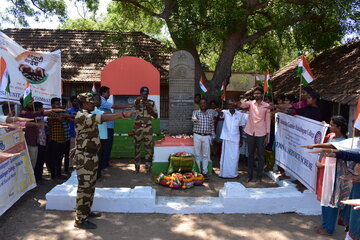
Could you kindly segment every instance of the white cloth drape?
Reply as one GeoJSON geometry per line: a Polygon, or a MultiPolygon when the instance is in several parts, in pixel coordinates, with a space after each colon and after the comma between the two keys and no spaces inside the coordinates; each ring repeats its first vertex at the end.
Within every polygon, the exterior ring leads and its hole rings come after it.
{"type": "Polygon", "coordinates": [[[234,178],[238,176],[238,171],[239,151],[239,143],[240,142],[236,141],[223,140],[222,145],[222,152],[220,160],[220,172],[219,176],[221,177],[228,178],[234,178]]]}

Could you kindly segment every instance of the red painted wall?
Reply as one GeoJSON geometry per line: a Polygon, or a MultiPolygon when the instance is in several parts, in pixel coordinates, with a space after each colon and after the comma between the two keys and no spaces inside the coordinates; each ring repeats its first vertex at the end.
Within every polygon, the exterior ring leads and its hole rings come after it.
{"type": "Polygon", "coordinates": [[[142,59],[134,57],[123,57],[115,60],[111,62],[106,66],[104,68],[101,73],[101,85],[109,87],[111,95],[139,95],[140,88],[143,86],[147,86],[150,90],[149,95],[160,95],[160,74],[158,70],[150,63],[142,59]]]}

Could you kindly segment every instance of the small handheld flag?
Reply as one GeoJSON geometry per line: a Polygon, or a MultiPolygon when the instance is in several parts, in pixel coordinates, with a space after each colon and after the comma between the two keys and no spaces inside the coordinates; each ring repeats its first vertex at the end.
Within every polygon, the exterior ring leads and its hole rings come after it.
{"type": "Polygon", "coordinates": [[[270,76],[269,72],[266,72],[265,75],[263,84],[264,94],[264,95],[269,96],[270,96],[271,87],[270,82],[270,76]]]}
{"type": "Polygon", "coordinates": [[[0,57],[0,75],[1,79],[0,79],[2,84],[6,82],[5,92],[10,93],[10,85],[11,81],[9,72],[7,67],[6,60],[5,62],[4,58],[0,57]]]}
{"type": "Polygon", "coordinates": [[[96,90],[95,83],[94,81],[91,91],[92,94],[96,94],[96,90]]]}
{"type": "Polygon", "coordinates": [[[204,82],[203,78],[202,77],[201,75],[200,77],[199,83],[200,85],[200,90],[201,94],[205,94],[208,90],[205,85],[204,82]]]}
{"type": "Polygon", "coordinates": [[[259,76],[256,75],[255,78],[255,86],[259,86],[262,87],[263,86],[263,82],[260,80],[259,76]]]}
{"type": "Polygon", "coordinates": [[[25,108],[32,100],[32,95],[30,86],[30,82],[28,81],[27,80],[25,87],[25,89],[23,99],[23,107],[25,108]]]}
{"type": "Polygon", "coordinates": [[[226,100],[226,94],[225,83],[223,80],[220,91],[221,100],[224,101],[226,100]]]}
{"type": "Polygon", "coordinates": [[[297,72],[297,76],[300,77],[302,83],[306,86],[314,80],[314,77],[312,73],[309,65],[304,56],[303,54],[301,57],[301,59],[298,65],[297,72]]]}

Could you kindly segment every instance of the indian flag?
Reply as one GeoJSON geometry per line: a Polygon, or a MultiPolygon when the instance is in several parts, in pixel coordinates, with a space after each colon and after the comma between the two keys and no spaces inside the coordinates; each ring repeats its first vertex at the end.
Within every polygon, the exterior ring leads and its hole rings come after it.
{"type": "Polygon", "coordinates": [[[96,94],[96,90],[95,83],[94,81],[91,91],[92,94],[96,94]]]}
{"type": "Polygon", "coordinates": [[[204,82],[203,78],[202,77],[201,75],[200,77],[200,81],[199,82],[200,86],[200,90],[201,94],[205,94],[208,90],[205,85],[204,82]]]}
{"type": "Polygon", "coordinates": [[[6,65],[6,61],[2,58],[0,56],[0,68],[1,84],[2,85],[6,83],[5,92],[10,93],[10,84],[11,82],[9,73],[6,65]]]}
{"type": "Polygon", "coordinates": [[[269,95],[270,93],[271,86],[270,85],[270,76],[269,72],[266,72],[265,75],[263,85],[264,93],[265,95],[269,95]]]}
{"type": "Polygon", "coordinates": [[[161,173],[156,177],[156,181],[159,182],[166,176],[162,173],[161,173]]]}
{"type": "Polygon", "coordinates": [[[259,77],[259,76],[256,75],[255,78],[255,86],[258,86],[262,87],[263,86],[262,82],[259,77]]]}
{"type": "MultiPolygon", "coordinates": [[[[354,116],[354,123],[353,127],[359,130],[360,130],[360,117],[359,119],[360,111],[360,96],[358,99],[358,102],[355,115],[354,116]]],[[[353,135],[354,137],[354,132],[356,131],[353,131],[353,135]]]]}
{"type": "Polygon", "coordinates": [[[222,83],[220,91],[221,100],[224,101],[226,100],[226,93],[225,86],[225,82],[222,82],[222,83]]]}
{"type": "Polygon", "coordinates": [[[301,59],[298,65],[297,72],[297,76],[299,76],[301,80],[301,81],[304,85],[305,86],[312,82],[314,79],[314,77],[312,73],[308,63],[305,58],[303,54],[301,57],[301,59]]]}
{"type": "Polygon", "coordinates": [[[28,80],[26,83],[23,99],[23,107],[25,108],[32,100],[32,95],[30,86],[30,82],[28,80]]]}

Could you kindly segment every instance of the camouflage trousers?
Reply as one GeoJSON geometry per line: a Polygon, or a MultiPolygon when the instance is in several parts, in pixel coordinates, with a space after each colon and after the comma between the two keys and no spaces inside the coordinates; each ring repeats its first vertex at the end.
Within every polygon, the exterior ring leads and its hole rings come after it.
{"type": "Polygon", "coordinates": [[[80,223],[86,220],[91,211],[91,206],[92,206],[95,189],[96,179],[97,179],[98,163],[98,155],[94,153],[80,152],[76,151],[75,159],[78,183],[77,195],[76,200],[76,211],[75,222],[80,223]]]}
{"type": "Polygon", "coordinates": [[[134,132],[135,152],[135,166],[140,166],[141,162],[141,146],[143,142],[144,144],[145,156],[145,160],[146,168],[150,168],[151,167],[153,150],[153,144],[152,139],[153,129],[151,125],[144,127],[138,126],[135,124],[134,132]]]}

